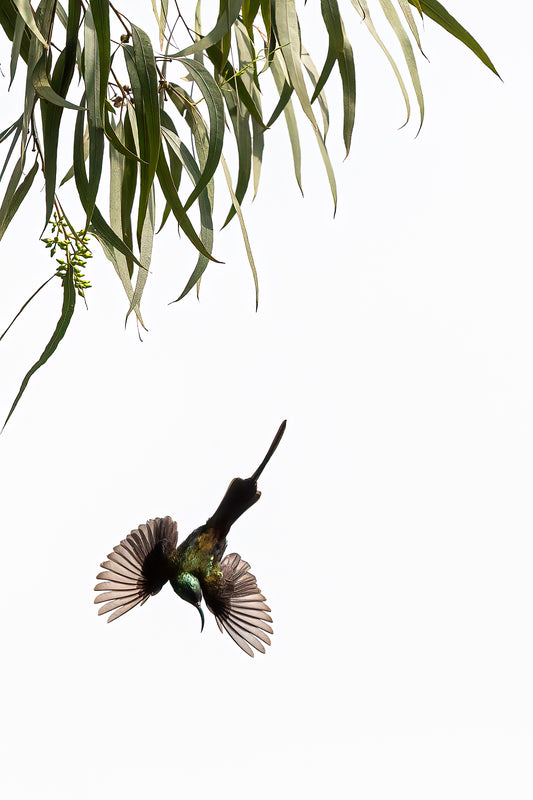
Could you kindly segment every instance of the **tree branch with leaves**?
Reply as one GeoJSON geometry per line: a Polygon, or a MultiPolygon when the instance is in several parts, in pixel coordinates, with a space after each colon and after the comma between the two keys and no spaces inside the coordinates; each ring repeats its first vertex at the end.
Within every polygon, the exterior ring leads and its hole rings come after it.
{"type": "MultiPolygon", "coordinates": [[[[35,7],[27,0],[9,0],[0,4],[0,24],[11,44],[10,87],[18,70],[27,71],[21,115],[0,134],[0,140],[8,149],[0,175],[0,182],[14,161],[0,208],[0,240],[40,173],[44,180],[44,220],[54,236],[42,238],[53,257],[60,250],[54,275],[63,285],[63,303],[60,319],[40,358],[27,373],[5,421],[11,416],[33,373],[48,360],[65,334],[73,314],[77,295],[84,297],[90,285],[82,271],[90,254],[90,237],[98,241],[122,283],[128,301],[127,318],[133,313],[142,328],[141,299],[149,275],[154,236],[172,217],[197,252],[197,260],[178,300],[197,287],[214,256],[213,206],[220,165],[231,201],[222,226],[238,218],[258,298],[258,278],[241,206],[249,191],[258,192],[264,148],[271,128],[284,118],[290,141],[294,175],[302,189],[299,123],[310,124],[326,171],[335,209],[337,201],[335,174],[326,145],[330,114],[324,89],[337,67],[342,87],[342,133],[347,156],[350,149],[355,116],[356,86],[354,56],[341,13],[356,13],[391,65],[405,103],[407,123],[411,115],[411,94],[416,99],[421,127],[424,116],[424,100],[415,56],[422,49],[417,21],[427,16],[466,45],[495,74],[497,70],[475,39],[435,0],[350,0],[320,0],[328,55],[319,70],[303,42],[306,10],[293,0],[220,0],[218,16],[212,28],[203,34],[200,1],[194,11],[183,13],[178,2],[151,0],[159,34],[156,45],[126,12],[107,0],[69,0],[65,7],[55,0],[43,0],[35,7]],[[58,153],[63,144],[61,124],[65,114],[75,114],[72,167],[58,182],[58,153]],[[404,63],[397,64],[374,25],[373,10],[379,10],[399,41],[404,63]],[[78,207],[66,208],[61,197],[63,184],[73,180],[82,210],[81,222],[78,207]],[[109,160],[109,213],[99,208],[106,153],[109,160]],[[230,142],[237,152],[236,175],[232,176],[224,155],[230,142]],[[264,98],[275,96],[267,111],[264,98]],[[274,94],[263,91],[269,80],[274,94]]],[[[16,318],[46,284],[47,280],[20,309],[16,318]]]]}

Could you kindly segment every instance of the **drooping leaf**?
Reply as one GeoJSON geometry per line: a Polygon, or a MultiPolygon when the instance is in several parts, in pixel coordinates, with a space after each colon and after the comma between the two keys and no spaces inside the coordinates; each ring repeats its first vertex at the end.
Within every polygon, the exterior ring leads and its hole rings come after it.
{"type": "Polygon", "coordinates": [[[0,209],[0,240],[1,240],[9,224],[16,213],[22,202],[30,189],[38,169],[38,161],[36,159],[32,167],[24,179],[16,189],[11,197],[9,204],[3,203],[0,209]]]}
{"type": "Polygon", "coordinates": [[[248,235],[241,208],[236,196],[232,188],[231,176],[224,157],[222,155],[221,160],[228,188],[233,203],[234,203],[239,221],[244,242],[247,255],[253,277],[255,289],[256,305],[256,312],[258,307],[259,293],[258,277],[248,235]]]}
{"type": "Polygon", "coordinates": [[[138,216],[137,221],[137,240],[140,245],[145,216],[147,212],[148,200],[156,171],[161,140],[158,93],[158,82],[154,56],[150,40],[146,33],[133,25],[133,47],[125,46],[124,51],[135,103],[135,113],[139,138],[139,153],[141,160],[138,216]]]}
{"type": "MultiPolygon", "coordinates": [[[[301,165],[301,149],[295,113],[292,102],[290,99],[284,104],[284,114],[291,146],[295,176],[302,195],[303,195],[301,165]]],[[[271,70],[279,93],[281,98],[288,84],[280,56],[275,51],[271,63],[271,70]]]]}
{"type": "Polygon", "coordinates": [[[355,118],[356,94],[356,82],[353,50],[344,29],[344,26],[341,19],[341,28],[343,36],[343,49],[338,55],[337,59],[343,87],[343,106],[344,110],[343,123],[343,135],[346,151],[345,158],[349,155],[355,118]]]}
{"type": "Polygon", "coordinates": [[[393,70],[400,87],[406,107],[407,115],[404,125],[409,121],[410,115],[410,103],[409,96],[399,69],[395,61],[377,32],[372,20],[366,0],[352,0],[352,4],[360,15],[366,26],[373,37],[382,50],[390,64],[393,70]]]}
{"type": "Polygon", "coordinates": [[[12,1],[31,33],[46,47],[48,47],[46,39],[43,36],[38,26],[31,6],[29,0],[12,0],[12,1]]]}
{"type": "Polygon", "coordinates": [[[198,62],[181,58],[177,60],[186,67],[189,75],[199,87],[207,107],[209,122],[209,147],[206,160],[200,178],[184,206],[185,210],[189,208],[213,177],[220,161],[224,137],[224,105],[221,91],[217,84],[204,66],[198,62]]]}
{"type": "Polygon", "coordinates": [[[337,60],[338,56],[342,53],[344,45],[344,38],[341,19],[339,10],[337,0],[321,0],[321,10],[328,34],[329,39],[328,50],[324,66],[315,87],[313,95],[311,99],[311,104],[316,99],[321,92],[337,60]]]}
{"type": "MultiPolygon", "coordinates": [[[[44,53],[40,58],[35,67],[32,74],[32,79],[36,93],[42,98],[48,102],[55,105],[75,110],[79,110],[80,107],[68,101],[54,90],[50,83],[46,67],[47,57],[44,53]]],[[[63,69],[64,59],[60,63],[59,58],[57,62],[61,64],[61,72],[63,69]]]]}
{"type": "Polygon", "coordinates": [[[315,130],[318,128],[313,112],[302,72],[300,31],[296,9],[295,0],[272,0],[272,5],[274,12],[276,37],[280,45],[282,56],[285,63],[289,79],[299,100],[303,110],[315,130]]]}
{"type": "Polygon", "coordinates": [[[436,0],[408,0],[411,4],[421,8],[423,13],[432,19],[449,33],[455,37],[471,50],[483,63],[499,77],[500,76],[488,55],[471,34],[436,0]]]}
{"type": "Polygon", "coordinates": [[[219,16],[216,24],[212,30],[206,35],[193,44],[169,57],[183,57],[197,53],[208,48],[222,40],[230,30],[241,10],[242,0],[221,0],[219,16]]]}
{"type": "Polygon", "coordinates": [[[73,268],[70,265],[62,279],[63,289],[63,303],[60,317],[52,336],[39,358],[26,374],[22,382],[16,397],[5,420],[2,430],[6,425],[13,413],[25,390],[31,378],[39,368],[45,364],[57,348],[65,333],[69,325],[74,311],[76,298],[76,289],[75,289],[73,268]]]}
{"type": "Polygon", "coordinates": [[[12,45],[10,64],[10,81],[9,88],[11,88],[15,75],[25,30],[25,23],[23,17],[17,14],[12,45]]]}
{"type": "Polygon", "coordinates": [[[424,100],[416,60],[409,37],[403,26],[396,10],[391,0],[379,0],[385,15],[397,37],[403,52],[409,71],[418,103],[420,114],[420,121],[419,132],[422,126],[424,118],[424,100]]]}
{"type": "MultiPolygon", "coordinates": [[[[179,138],[171,119],[163,113],[163,120],[166,126],[161,129],[169,147],[169,153],[174,153],[186,170],[193,183],[197,185],[201,177],[200,169],[192,154],[179,138]]],[[[208,253],[212,253],[213,243],[213,226],[211,205],[206,186],[199,197],[200,219],[201,225],[200,238],[208,253]]],[[[210,260],[201,252],[194,270],[181,294],[176,300],[181,300],[201,278],[210,260]]]]}

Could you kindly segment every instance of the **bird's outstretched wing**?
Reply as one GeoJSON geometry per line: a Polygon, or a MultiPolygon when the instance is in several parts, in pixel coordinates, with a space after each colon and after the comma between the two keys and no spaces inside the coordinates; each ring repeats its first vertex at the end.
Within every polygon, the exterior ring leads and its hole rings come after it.
{"type": "Polygon", "coordinates": [[[234,641],[250,656],[254,657],[254,649],[265,654],[264,643],[270,645],[270,639],[267,633],[272,634],[270,610],[257,585],[255,576],[249,572],[250,566],[237,553],[228,554],[219,564],[223,575],[223,580],[216,593],[205,586],[204,598],[209,609],[215,616],[220,631],[226,630],[234,641]]]}
{"type": "Polygon", "coordinates": [[[103,580],[95,586],[95,591],[101,592],[95,599],[95,603],[106,603],[98,611],[99,615],[112,611],[107,621],[114,620],[140,603],[144,603],[150,596],[159,592],[170,576],[168,557],[177,544],[177,523],[167,516],[163,518],[151,519],[134,530],[108,555],[108,560],[101,564],[105,571],[98,574],[96,579],[103,580]]]}

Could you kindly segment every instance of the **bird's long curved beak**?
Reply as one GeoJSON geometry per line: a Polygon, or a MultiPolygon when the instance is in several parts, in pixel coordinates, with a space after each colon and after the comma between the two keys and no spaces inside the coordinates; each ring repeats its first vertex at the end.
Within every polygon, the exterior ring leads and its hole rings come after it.
{"type": "Polygon", "coordinates": [[[265,457],[258,468],[251,477],[250,480],[257,481],[261,474],[277,448],[285,431],[286,425],[286,420],[284,420],[281,425],[265,457]]]}
{"type": "Polygon", "coordinates": [[[196,606],[200,614],[201,618],[201,632],[203,631],[204,627],[205,620],[203,610],[199,602],[196,606]]]}

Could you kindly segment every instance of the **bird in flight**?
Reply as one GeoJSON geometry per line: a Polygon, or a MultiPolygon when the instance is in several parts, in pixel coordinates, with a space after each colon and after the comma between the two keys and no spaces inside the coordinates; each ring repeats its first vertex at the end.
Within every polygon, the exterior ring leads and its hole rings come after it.
{"type": "Polygon", "coordinates": [[[200,613],[203,631],[204,617],[201,602],[203,597],[207,607],[214,615],[221,633],[225,630],[244,652],[253,657],[255,650],[265,653],[264,644],[271,645],[268,634],[272,634],[270,610],[257,584],[255,576],[249,572],[250,565],[235,552],[223,557],[227,544],[227,536],[233,523],[260,498],[261,494],[257,489],[257,481],[281,441],[287,424],[283,421],[265,457],[253,475],[246,479],[236,478],[232,480],[219,506],[206,523],[195,530],[178,546],[177,523],[169,516],[149,520],[134,530],[116,546],[101,565],[105,571],[98,573],[95,603],[105,603],[99,610],[99,614],[111,613],[107,621],[112,621],[159,592],[167,581],[181,598],[195,606],[200,613]]]}

